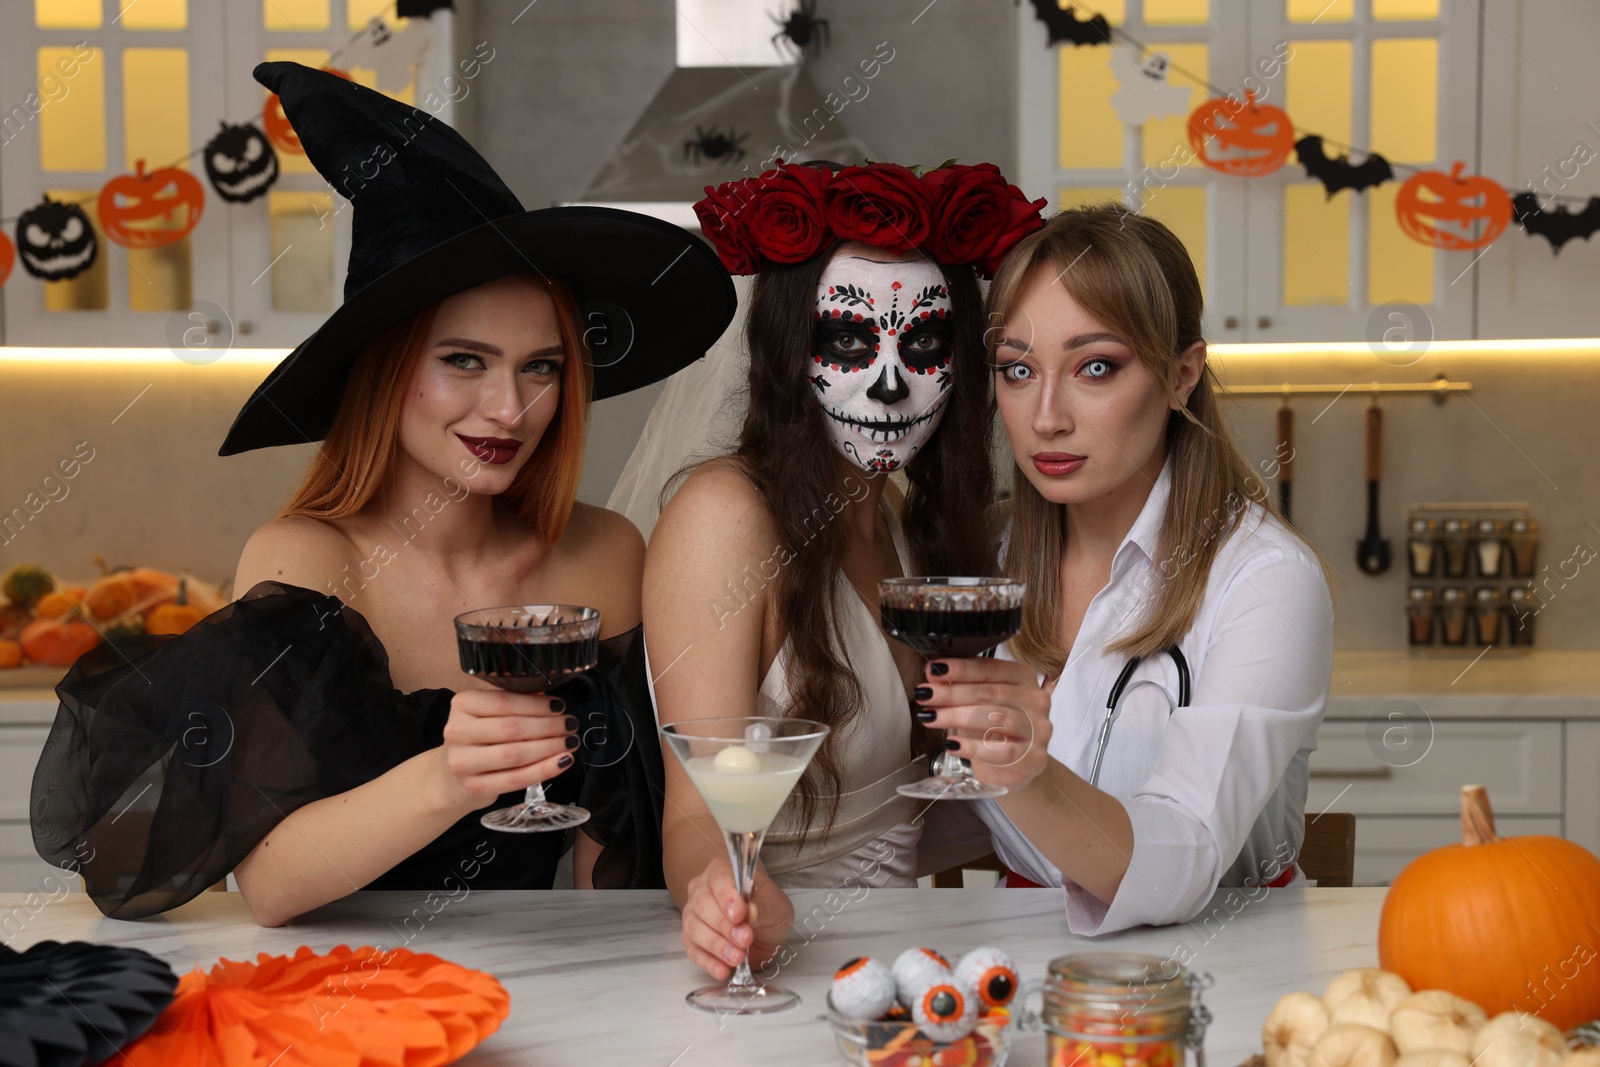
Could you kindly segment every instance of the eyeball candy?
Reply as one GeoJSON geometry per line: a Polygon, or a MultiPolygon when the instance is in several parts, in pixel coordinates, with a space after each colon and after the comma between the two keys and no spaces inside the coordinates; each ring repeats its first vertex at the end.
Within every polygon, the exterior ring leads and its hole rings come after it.
{"type": "Polygon", "coordinates": [[[947,974],[920,989],[909,1004],[912,1019],[921,1031],[934,1041],[947,1043],[957,1041],[968,1036],[976,1026],[978,1002],[971,992],[957,984],[951,975],[947,974]]]}
{"type": "Polygon", "coordinates": [[[980,1010],[985,1011],[1006,1007],[1016,994],[1019,984],[1015,963],[1004,951],[991,947],[979,947],[963,956],[954,970],[954,977],[959,988],[975,992],[980,1010]]]}
{"type": "Polygon", "coordinates": [[[915,1000],[925,988],[940,981],[950,981],[952,977],[949,963],[943,956],[931,949],[919,947],[905,950],[896,959],[892,969],[897,995],[901,1003],[908,1008],[912,1007],[915,1000]]]}
{"type": "Polygon", "coordinates": [[[894,1006],[896,986],[892,971],[886,963],[870,957],[858,957],[847,962],[835,972],[831,988],[831,997],[834,1008],[849,1018],[864,1021],[878,1020],[894,1006]]]}

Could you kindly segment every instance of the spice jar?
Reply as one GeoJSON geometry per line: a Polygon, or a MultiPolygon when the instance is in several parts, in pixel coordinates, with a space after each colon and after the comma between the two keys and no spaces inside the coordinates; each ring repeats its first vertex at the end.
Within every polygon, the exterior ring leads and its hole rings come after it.
{"type": "Polygon", "coordinates": [[[1444,552],[1444,574],[1448,577],[1464,577],[1467,572],[1468,546],[1467,534],[1469,526],[1468,520],[1457,518],[1447,518],[1443,523],[1444,535],[1442,545],[1444,552]]]}
{"type": "Polygon", "coordinates": [[[1409,643],[1413,646],[1431,646],[1435,640],[1435,619],[1436,615],[1435,592],[1433,588],[1424,586],[1411,586],[1408,591],[1408,603],[1407,607],[1409,643]]]}
{"type": "Polygon", "coordinates": [[[1474,546],[1479,576],[1484,577],[1497,577],[1502,573],[1504,566],[1504,521],[1499,519],[1485,518],[1480,520],[1477,525],[1477,539],[1474,546]]]}
{"type": "Polygon", "coordinates": [[[1529,594],[1529,589],[1522,587],[1513,587],[1507,591],[1507,622],[1509,642],[1514,646],[1531,646],[1534,642],[1534,624],[1540,605],[1529,594]]]}
{"type": "Polygon", "coordinates": [[[1502,614],[1502,594],[1499,587],[1478,587],[1474,592],[1474,605],[1473,614],[1475,625],[1477,644],[1486,646],[1498,643],[1501,637],[1502,614]]]}
{"type": "Polygon", "coordinates": [[[1410,574],[1415,577],[1425,577],[1433,575],[1436,569],[1438,556],[1436,549],[1437,527],[1437,519],[1419,517],[1411,519],[1408,543],[1408,560],[1410,574]]]}
{"type": "Polygon", "coordinates": [[[1439,612],[1441,620],[1442,644],[1456,646],[1465,645],[1467,632],[1467,590],[1461,587],[1445,587],[1441,593],[1441,607],[1439,612]]]}
{"type": "Polygon", "coordinates": [[[1203,1065],[1203,1037],[1212,1016],[1201,1000],[1201,991],[1212,983],[1211,975],[1190,973],[1173,960],[1150,955],[1090,951],[1053,959],[1044,987],[1041,1022],[1046,1032],[1049,1067],[1184,1067],[1186,1047],[1197,1050],[1196,1062],[1203,1065]]]}
{"type": "Polygon", "coordinates": [[[1529,518],[1519,518],[1511,521],[1507,538],[1510,555],[1510,573],[1516,577],[1532,577],[1535,571],[1535,560],[1539,538],[1539,529],[1537,520],[1529,518]]]}

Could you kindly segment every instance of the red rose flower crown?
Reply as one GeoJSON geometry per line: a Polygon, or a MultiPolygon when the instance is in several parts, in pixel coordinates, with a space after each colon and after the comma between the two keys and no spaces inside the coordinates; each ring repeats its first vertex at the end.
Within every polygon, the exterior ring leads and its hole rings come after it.
{"type": "Polygon", "coordinates": [[[705,187],[706,197],[692,205],[703,230],[731,274],[757,274],[763,262],[798,263],[823,252],[837,240],[856,240],[899,253],[921,248],[942,265],[970,265],[990,279],[1007,252],[1023,237],[1044,225],[1040,212],[1048,200],[1031,201],[992,164],[961,165],[950,163],[923,172],[886,161],[846,167],[834,173],[828,167],[786,163],[780,158],[762,175],[705,187]]]}

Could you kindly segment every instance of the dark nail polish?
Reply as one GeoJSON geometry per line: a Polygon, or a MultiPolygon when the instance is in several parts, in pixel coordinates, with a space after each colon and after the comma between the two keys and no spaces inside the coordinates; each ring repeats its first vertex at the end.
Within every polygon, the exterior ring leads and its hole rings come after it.
{"type": "Polygon", "coordinates": [[[936,715],[935,711],[927,709],[918,709],[915,714],[916,720],[922,723],[930,723],[935,719],[936,715]]]}
{"type": "Polygon", "coordinates": [[[575,732],[578,728],[579,724],[578,719],[574,716],[567,716],[565,720],[565,727],[568,732],[575,732]]]}
{"type": "Polygon", "coordinates": [[[579,739],[575,736],[569,736],[565,740],[565,745],[568,750],[575,749],[579,746],[579,739]]]}
{"type": "Polygon", "coordinates": [[[942,661],[935,661],[930,664],[931,673],[936,676],[942,676],[948,674],[949,668],[949,664],[942,661]]]}
{"type": "Polygon", "coordinates": [[[573,765],[574,757],[569,754],[563,754],[558,760],[557,767],[564,769],[573,765]]]}
{"type": "Polygon", "coordinates": [[[960,745],[960,741],[950,738],[946,738],[943,742],[944,748],[953,751],[959,749],[960,745]]]}
{"type": "Polygon", "coordinates": [[[549,705],[551,712],[560,712],[564,710],[565,704],[561,698],[551,698],[549,705]]]}
{"type": "Polygon", "coordinates": [[[914,689],[914,697],[918,700],[927,700],[931,699],[933,695],[933,691],[930,686],[920,685],[914,689]]]}

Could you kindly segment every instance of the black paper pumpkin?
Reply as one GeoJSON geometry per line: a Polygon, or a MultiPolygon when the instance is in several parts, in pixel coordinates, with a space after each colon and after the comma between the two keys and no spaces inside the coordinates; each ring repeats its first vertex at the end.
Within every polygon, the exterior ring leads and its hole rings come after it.
{"type": "Polygon", "coordinates": [[[203,154],[206,173],[215,191],[223,200],[239,203],[247,202],[264,194],[278,178],[279,170],[277,156],[265,134],[252,123],[233,125],[223,121],[219,132],[205,145],[203,154]]]}
{"type": "Polygon", "coordinates": [[[81,209],[72,203],[51,201],[47,194],[40,204],[22,213],[17,220],[15,233],[18,256],[28,273],[43,280],[50,281],[72,278],[92,266],[97,254],[98,242],[92,222],[81,209]]]}
{"type": "Polygon", "coordinates": [[[73,1067],[104,1062],[145,1032],[173,999],[178,978],[164,961],[140,950],[81,942],[42,941],[21,954],[0,945],[0,1067],[73,1067]]]}

